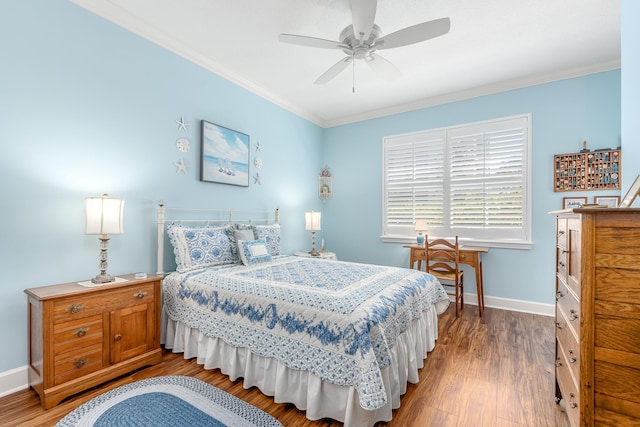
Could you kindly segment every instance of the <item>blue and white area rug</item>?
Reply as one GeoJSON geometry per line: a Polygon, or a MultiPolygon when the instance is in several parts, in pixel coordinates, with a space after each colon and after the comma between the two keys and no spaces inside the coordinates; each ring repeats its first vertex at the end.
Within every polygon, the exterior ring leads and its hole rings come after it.
{"type": "Polygon", "coordinates": [[[283,427],[281,423],[268,414],[234,396],[198,379],[184,376],[163,376],[143,380],[122,386],[105,393],[78,407],[58,422],[55,427],[86,426],[104,427],[163,426],[172,427],[187,426],[192,427],[205,426],[220,427],[224,426],[251,427],[283,427]]]}

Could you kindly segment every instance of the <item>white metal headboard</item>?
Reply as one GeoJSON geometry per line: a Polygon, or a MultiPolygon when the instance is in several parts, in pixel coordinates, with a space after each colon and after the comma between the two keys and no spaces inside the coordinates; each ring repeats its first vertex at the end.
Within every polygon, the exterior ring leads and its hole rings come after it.
{"type": "Polygon", "coordinates": [[[279,223],[279,208],[272,210],[224,210],[202,209],[180,208],[166,208],[163,201],[158,202],[157,223],[157,275],[164,275],[165,223],[177,223],[206,226],[216,224],[230,224],[234,223],[247,224],[270,224],[279,223]]]}

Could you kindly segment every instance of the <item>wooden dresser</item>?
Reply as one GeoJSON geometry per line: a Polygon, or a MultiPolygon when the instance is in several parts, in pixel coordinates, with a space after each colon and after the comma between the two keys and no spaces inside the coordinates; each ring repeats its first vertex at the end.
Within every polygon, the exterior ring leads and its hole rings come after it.
{"type": "Polygon", "coordinates": [[[556,399],[563,399],[572,426],[640,426],[640,209],[581,208],[572,210],[553,212],[556,219],[556,399]]]}
{"type": "Polygon", "coordinates": [[[150,276],[145,279],[134,279],[134,275],[123,275],[127,282],[107,284],[97,287],[84,287],[74,282],[24,290],[28,297],[29,345],[29,365],[28,372],[29,384],[38,394],[45,409],[55,406],[64,398],[144,366],[161,362],[162,352],[159,342],[160,338],[161,276],[150,276]]]}

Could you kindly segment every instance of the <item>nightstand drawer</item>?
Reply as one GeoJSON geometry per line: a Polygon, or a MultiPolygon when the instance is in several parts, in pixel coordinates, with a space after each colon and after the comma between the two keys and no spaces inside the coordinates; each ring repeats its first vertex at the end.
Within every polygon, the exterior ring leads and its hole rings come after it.
{"type": "Polygon", "coordinates": [[[69,322],[54,324],[53,344],[54,354],[58,355],[76,349],[88,347],[94,344],[103,342],[104,328],[102,314],[94,316],[75,320],[69,322]]]}
{"type": "Polygon", "coordinates": [[[103,367],[103,346],[101,342],[92,346],[62,354],[54,357],[54,384],[58,385],[83,376],[90,373],[98,370],[103,367]]]}
{"type": "Polygon", "coordinates": [[[151,301],[155,298],[153,283],[148,283],[142,285],[122,290],[106,292],[101,292],[77,296],[56,301],[54,305],[54,323],[66,322],[70,320],[91,316],[103,312],[111,307],[123,307],[151,301]]]}

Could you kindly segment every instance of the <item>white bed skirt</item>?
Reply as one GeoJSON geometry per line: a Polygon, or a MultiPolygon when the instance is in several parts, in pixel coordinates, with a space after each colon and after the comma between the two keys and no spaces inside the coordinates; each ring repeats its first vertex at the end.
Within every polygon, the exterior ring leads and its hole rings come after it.
{"type": "Polygon", "coordinates": [[[387,405],[374,411],[365,410],[359,404],[358,394],[353,387],[335,385],[322,381],[312,373],[288,368],[273,358],[264,357],[253,354],[246,348],[233,347],[221,339],[208,337],[197,330],[189,328],[179,321],[174,321],[163,313],[161,342],[175,353],[184,353],[184,359],[197,358],[197,363],[204,365],[204,369],[219,369],[232,380],[243,378],[243,387],[247,389],[256,385],[265,395],[273,396],[276,403],[293,403],[297,408],[306,412],[306,417],[311,420],[317,420],[325,417],[341,421],[348,427],[369,427],[379,421],[391,421],[393,409],[400,407],[400,398],[406,391],[408,382],[417,383],[419,379],[418,370],[424,366],[423,361],[434,347],[438,332],[436,308],[434,306],[423,312],[422,317],[414,320],[410,329],[399,336],[392,351],[392,365],[382,370],[383,381],[387,394],[387,405]]]}

